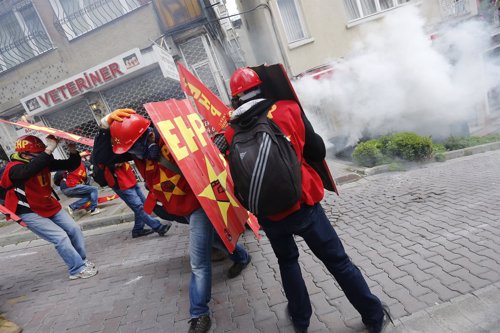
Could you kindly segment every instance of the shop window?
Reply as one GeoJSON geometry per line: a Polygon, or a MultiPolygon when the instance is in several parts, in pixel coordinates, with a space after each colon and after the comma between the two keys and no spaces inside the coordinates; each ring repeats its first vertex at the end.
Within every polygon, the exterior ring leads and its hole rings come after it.
{"type": "Polygon", "coordinates": [[[146,2],[143,0],[50,0],[52,6],[56,15],[57,19],[56,25],[62,30],[69,40],[73,39],[95,29],[120,17],[139,7],[146,2]]]}
{"type": "Polygon", "coordinates": [[[306,38],[308,37],[306,32],[302,14],[298,5],[297,0],[277,0],[277,3],[285,32],[287,37],[288,43],[292,43],[306,38]]]}
{"type": "Polygon", "coordinates": [[[344,0],[345,5],[349,21],[355,20],[381,12],[404,4],[409,2],[412,0],[344,0]]]}
{"type": "Polygon", "coordinates": [[[30,1],[22,1],[0,16],[0,73],[14,67],[35,57],[53,48],[52,44],[33,5],[30,1]]]}

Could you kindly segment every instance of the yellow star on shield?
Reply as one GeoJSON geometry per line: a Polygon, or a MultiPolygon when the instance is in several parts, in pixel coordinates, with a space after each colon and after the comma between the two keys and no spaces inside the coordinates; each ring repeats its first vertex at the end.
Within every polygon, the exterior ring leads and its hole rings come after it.
{"type": "Polygon", "coordinates": [[[216,201],[225,224],[227,227],[227,216],[228,210],[230,206],[239,207],[236,201],[231,195],[230,193],[226,191],[227,185],[227,171],[226,169],[217,176],[212,166],[207,158],[205,159],[209,181],[210,183],[204,188],[202,192],[198,194],[200,197],[204,197],[216,201]]]}
{"type": "Polygon", "coordinates": [[[155,190],[163,192],[164,195],[167,201],[169,201],[172,195],[186,195],[177,185],[181,175],[177,174],[172,177],[168,177],[164,171],[160,167],[160,182],[154,185],[153,187],[155,190]]]}

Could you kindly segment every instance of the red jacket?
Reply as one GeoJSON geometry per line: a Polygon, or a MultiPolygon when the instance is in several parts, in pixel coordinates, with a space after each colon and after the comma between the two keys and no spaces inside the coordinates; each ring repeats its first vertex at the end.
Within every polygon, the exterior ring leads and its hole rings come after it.
{"type": "MultiPolygon", "coordinates": [[[[164,166],[158,161],[134,159],[135,163],[144,180],[147,185],[148,189],[154,196],[157,200],[161,202],[165,211],[173,215],[186,216],[190,214],[195,210],[201,207],[195,195],[184,176],[164,166]]],[[[162,156],[168,160],[172,164],[177,165],[175,161],[170,155],[167,148],[163,142],[160,142],[161,152],[162,156]]]]}
{"type": "MultiPolygon", "coordinates": [[[[302,195],[298,202],[289,209],[278,214],[266,217],[272,220],[279,220],[284,218],[294,212],[300,209],[302,204],[313,205],[321,201],[324,196],[324,191],[323,184],[320,177],[316,172],[304,159],[304,147],[306,140],[306,131],[304,122],[302,118],[300,106],[292,100],[279,101],[272,105],[268,112],[268,118],[272,120],[290,140],[295,151],[298,159],[301,163],[302,179],[302,195]]],[[[230,144],[235,131],[228,127],[225,133],[226,138],[230,144]]]]}
{"type": "Polygon", "coordinates": [[[117,187],[121,190],[125,190],[129,189],[133,187],[137,184],[137,179],[132,169],[132,168],[128,162],[120,163],[115,164],[114,173],[110,168],[106,166],[104,173],[105,178],[109,186],[113,188],[117,187]]]}
{"type": "Polygon", "coordinates": [[[71,188],[81,184],[86,184],[87,178],[87,171],[84,163],[82,162],[81,162],[78,168],[67,174],[65,182],[68,188],[71,188]]]}

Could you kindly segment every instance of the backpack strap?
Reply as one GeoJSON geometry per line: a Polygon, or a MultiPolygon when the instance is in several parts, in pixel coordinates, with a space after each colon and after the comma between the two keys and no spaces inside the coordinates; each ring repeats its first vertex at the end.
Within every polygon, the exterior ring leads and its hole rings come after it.
{"type": "Polygon", "coordinates": [[[179,167],[173,163],[168,160],[164,157],[160,155],[160,158],[158,162],[164,167],[168,169],[169,170],[182,175],[182,173],[179,167]]]}

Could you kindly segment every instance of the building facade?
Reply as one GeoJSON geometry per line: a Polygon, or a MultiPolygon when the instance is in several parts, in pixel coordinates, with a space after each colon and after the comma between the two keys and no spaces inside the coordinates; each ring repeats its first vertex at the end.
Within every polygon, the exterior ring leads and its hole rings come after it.
{"type": "MultiPolygon", "coordinates": [[[[234,69],[241,57],[234,46],[231,24],[223,26],[218,18],[226,12],[223,4],[212,5],[211,1],[183,0],[159,0],[155,1],[131,0],[10,0],[0,3],[0,117],[14,122],[23,117],[32,122],[91,138],[97,133],[101,117],[116,108],[132,108],[145,115],[143,104],[173,98],[186,98],[180,87],[174,61],[181,61],[203,81],[207,86],[224,100],[228,101],[225,80],[234,69]]],[[[5,160],[12,151],[15,139],[28,131],[1,123],[0,132],[1,157],[5,160]]]]}

